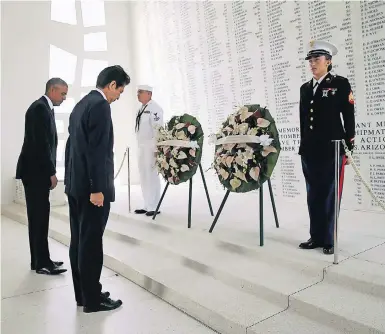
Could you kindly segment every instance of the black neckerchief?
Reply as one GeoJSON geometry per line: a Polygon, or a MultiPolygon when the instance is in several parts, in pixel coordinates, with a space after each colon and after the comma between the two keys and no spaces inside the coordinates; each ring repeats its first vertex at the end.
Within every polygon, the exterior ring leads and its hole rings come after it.
{"type": "Polygon", "coordinates": [[[141,111],[139,111],[136,118],[136,122],[135,131],[138,132],[139,130],[141,118],[142,115],[148,105],[149,104],[146,104],[141,111]]]}

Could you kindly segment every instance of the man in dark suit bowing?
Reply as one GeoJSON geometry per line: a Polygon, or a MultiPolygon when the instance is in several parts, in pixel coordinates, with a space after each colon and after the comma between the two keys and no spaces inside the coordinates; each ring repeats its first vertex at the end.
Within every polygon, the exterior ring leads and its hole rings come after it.
{"type": "Polygon", "coordinates": [[[112,66],[104,69],[97,78],[96,88],[78,102],[70,116],[69,125],[69,135],[66,146],[65,163],[65,191],[68,196],[71,232],[70,257],[76,302],[78,306],[84,306],[83,311],[87,313],[114,310],[122,305],[121,300],[113,300],[109,298],[109,292],[102,292],[101,288],[100,279],[103,263],[103,252],[102,239],[110,210],[110,203],[115,201],[113,148],[114,138],[110,104],[119,98],[123,92],[126,85],[130,84],[130,79],[121,66],[112,66]]]}
{"type": "Polygon", "coordinates": [[[34,102],[28,109],[25,116],[25,132],[23,146],[18,160],[16,172],[16,179],[22,180],[25,191],[28,221],[29,239],[31,258],[31,270],[35,270],[40,274],[54,275],[62,273],[67,270],[60,268],[64,263],[60,261],[51,261],[50,256],[48,242],[48,238],[50,207],[49,196],[50,191],[56,187],[58,181],[56,177],[56,167],[57,133],[54,115],[54,106],[60,106],[65,99],[68,91],[68,86],[65,81],[59,78],[52,78],[46,84],[46,88],[45,95],[34,102]]]}
{"type": "MultiPolygon", "coordinates": [[[[301,243],[299,247],[305,249],[323,248],[324,254],[334,254],[335,178],[335,153],[333,140],[340,140],[344,139],[350,151],[354,148],[355,130],[354,99],[350,84],[347,78],[330,73],[332,66],[332,58],[337,52],[336,46],[324,41],[312,41],[306,58],[309,62],[313,77],[310,81],[303,84],[300,90],[300,120],[301,140],[299,152],[301,156],[303,171],[306,183],[308,208],[310,219],[310,239],[306,242],[301,243]]],[[[340,204],[342,192],[345,165],[349,163],[345,155],[343,146],[341,145],[339,158],[340,174],[339,194],[337,200],[340,204]]]]}

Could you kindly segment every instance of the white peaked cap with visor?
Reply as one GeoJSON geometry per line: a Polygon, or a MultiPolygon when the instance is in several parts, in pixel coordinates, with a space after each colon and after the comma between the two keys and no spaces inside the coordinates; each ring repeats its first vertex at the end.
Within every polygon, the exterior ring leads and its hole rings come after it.
{"type": "Polygon", "coordinates": [[[337,54],[338,52],[336,46],[328,42],[320,40],[311,40],[309,44],[309,50],[306,56],[305,60],[308,60],[312,58],[312,57],[327,56],[331,57],[337,54]]]}
{"type": "Polygon", "coordinates": [[[138,91],[146,91],[151,92],[153,91],[153,87],[152,87],[148,85],[139,85],[138,87],[138,91]]]}

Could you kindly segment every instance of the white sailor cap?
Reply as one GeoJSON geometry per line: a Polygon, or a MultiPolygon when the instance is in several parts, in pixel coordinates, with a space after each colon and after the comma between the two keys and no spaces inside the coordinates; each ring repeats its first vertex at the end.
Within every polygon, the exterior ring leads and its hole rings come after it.
{"type": "Polygon", "coordinates": [[[306,60],[308,60],[313,57],[325,56],[329,56],[331,57],[337,54],[338,50],[337,50],[336,46],[328,42],[320,40],[311,40],[309,44],[309,50],[305,59],[306,60]]]}
{"type": "Polygon", "coordinates": [[[139,90],[144,91],[152,92],[153,91],[153,87],[152,87],[148,85],[139,85],[138,88],[138,92],[139,90]]]}

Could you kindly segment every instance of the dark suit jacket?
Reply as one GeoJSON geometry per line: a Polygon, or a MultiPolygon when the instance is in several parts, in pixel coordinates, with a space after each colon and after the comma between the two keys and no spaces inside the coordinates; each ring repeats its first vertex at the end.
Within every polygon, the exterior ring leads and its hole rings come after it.
{"type": "MultiPolygon", "coordinates": [[[[353,94],[348,79],[340,76],[332,75],[329,72],[318,87],[313,97],[313,84],[312,80],[302,85],[300,92],[300,122],[301,140],[299,154],[311,157],[317,156],[323,158],[334,156],[334,144],[331,140],[341,139],[345,139],[346,143],[350,150],[354,148],[355,125],[354,102],[353,94]],[[343,121],[341,120],[341,114],[343,121]]],[[[341,155],[344,151],[341,144],[341,155]]]]}
{"type": "Polygon", "coordinates": [[[46,98],[43,96],[34,102],[28,109],[25,116],[25,130],[23,146],[17,163],[16,174],[16,178],[25,181],[39,181],[44,180],[49,181],[51,176],[56,175],[56,154],[58,141],[54,113],[50,108],[46,98]]]}
{"type": "Polygon", "coordinates": [[[105,201],[112,202],[115,200],[113,147],[114,141],[110,105],[98,91],[93,90],[80,101],[75,106],[70,116],[69,125],[69,136],[66,144],[65,157],[65,190],[66,194],[78,198],[89,197],[91,193],[103,192],[105,201]]]}

